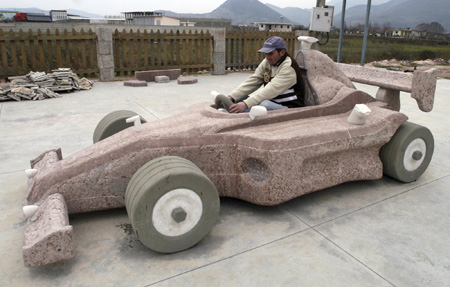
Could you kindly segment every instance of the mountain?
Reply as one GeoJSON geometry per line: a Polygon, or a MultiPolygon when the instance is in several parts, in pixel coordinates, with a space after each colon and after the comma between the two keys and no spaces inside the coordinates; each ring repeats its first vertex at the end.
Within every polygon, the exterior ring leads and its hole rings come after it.
{"type": "MultiPolygon", "coordinates": [[[[35,7],[31,7],[29,8],[0,8],[3,11],[17,11],[25,13],[43,13],[47,15],[49,15],[50,10],[43,10],[35,7]]],[[[69,14],[73,15],[77,15],[90,18],[104,18],[102,15],[96,14],[74,9],[65,9],[68,13],[69,14]]]]}
{"type": "Polygon", "coordinates": [[[300,25],[309,26],[311,15],[312,9],[304,9],[295,7],[291,7],[281,8],[271,4],[267,3],[265,5],[284,16],[286,19],[290,19],[291,23],[295,24],[296,25],[300,25]]]}
{"type": "MultiPolygon", "coordinates": [[[[342,0],[333,0],[331,1],[326,1],[326,5],[330,6],[334,6],[334,14],[336,15],[342,12],[342,0]]],[[[367,0],[347,0],[346,3],[346,10],[354,6],[361,5],[367,6],[367,0]]],[[[374,5],[379,5],[390,1],[392,0],[372,0],[371,3],[373,8],[374,5]]],[[[400,0],[396,0],[397,2],[400,0]]]]}
{"type": "Polygon", "coordinates": [[[268,6],[257,0],[227,0],[216,9],[209,13],[197,14],[175,13],[170,11],[158,10],[165,13],[166,16],[182,18],[208,18],[227,19],[231,19],[233,25],[246,25],[255,22],[279,22],[283,18],[286,23],[296,23],[284,15],[272,9],[268,6]]]}
{"type": "MultiPolygon", "coordinates": [[[[248,24],[254,22],[280,22],[283,15],[275,11],[264,4],[257,0],[228,0],[218,7],[218,8],[207,14],[208,18],[231,18],[233,25],[241,25],[248,24]]],[[[289,19],[285,19],[286,23],[293,22],[289,19]]]]}
{"type": "MultiPolygon", "coordinates": [[[[311,9],[303,9],[295,7],[280,8],[274,5],[268,4],[264,4],[257,0],[227,0],[217,8],[209,13],[196,14],[190,13],[175,13],[170,11],[158,10],[171,17],[186,18],[208,18],[231,19],[233,25],[245,25],[254,22],[280,22],[283,16],[284,22],[299,25],[309,26],[311,14],[311,9]]],[[[418,24],[435,22],[439,23],[448,31],[450,31],[449,0],[372,0],[370,22],[381,26],[388,22],[392,28],[403,28],[410,27],[414,29],[418,24]]],[[[348,25],[364,24],[365,20],[367,0],[347,0],[345,20],[348,25]]],[[[340,28],[342,0],[331,0],[326,4],[335,7],[333,25],[340,28]]],[[[68,13],[93,18],[103,18],[103,16],[73,9],[67,9],[68,13]]],[[[20,12],[43,13],[47,14],[50,12],[36,8],[22,8],[20,12]]],[[[0,8],[3,10],[16,10],[13,8],[0,8]]]]}
{"type": "MultiPolygon", "coordinates": [[[[370,20],[372,24],[378,23],[377,24],[382,25],[385,23],[390,23],[391,27],[402,28],[411,27],[413,30],[418,24],[435,22],[439,23],[448,31],[450,31],[449,0],[432,0],[428,1],[418,0],[390,0],[392,1],[377,5],[372,5],[371,9],[370,20]]],[[[360,23],[365,23],[366,5],[356,5],[346,10],[345,21],[348,25],[352,25],[360,23]]],[[[341,14],[335,14],[334,21],[334,26],[340,27],[341,14]]]]}

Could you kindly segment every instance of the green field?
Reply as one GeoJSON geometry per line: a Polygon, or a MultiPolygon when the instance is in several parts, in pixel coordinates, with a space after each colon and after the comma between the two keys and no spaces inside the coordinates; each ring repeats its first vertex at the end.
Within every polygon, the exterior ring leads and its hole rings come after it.
{"type": "MultiPolygon", "coordinates": [[[[365,63],[376,61],[393,59],[413,61],[442,58],[447,62],[450,58],[450,46],[448,41],[435,41],[429,40],[407,39],[391,38],[369,37],[367,43],[367,47],[365,57],[365,63]]],[[[346,63],[360,63],[361,59],[363,40],[363,36],[345,35],[342,46],[341,58],[341,62],[346,63]]],[[[319,47],[320,50],[330,56],[333,60],[337,61],[339,38],[330,36],[329,42],[325,45],[319,47]]]]}

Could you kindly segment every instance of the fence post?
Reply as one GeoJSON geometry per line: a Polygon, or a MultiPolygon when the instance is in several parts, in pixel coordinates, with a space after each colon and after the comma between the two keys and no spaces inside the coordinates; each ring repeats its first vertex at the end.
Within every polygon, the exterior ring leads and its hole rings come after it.
{"type": "Polygon", "coordinates": [[[99,80],[103,82],[107,82],[114,81],[114,74],[115,76],[114,68],[114,64],[113,41],[112,36],[113,32],[111,28],[97,28],[96,31],[98,41],[97,44],[97,54],[99,73],[99,80]]]}
{"type": "Polygon", "coordinates": [[[214,67],[213,70],[212,74],[215,75],[224,75],[225,73],[225,69],[226,63],[225,59],[226,43],[226,29],[224,28],[217,28],[219,29],[214,29],[212,30],[213,42],[213,56],[212,58],[214,67]]]}

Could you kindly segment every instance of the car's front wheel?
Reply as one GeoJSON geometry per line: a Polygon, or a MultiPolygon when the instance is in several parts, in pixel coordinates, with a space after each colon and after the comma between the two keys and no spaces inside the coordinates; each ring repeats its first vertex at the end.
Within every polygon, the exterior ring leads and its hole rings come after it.
{"type": "MultiPolygon", "coordinates": [[[[94,143],[98,142],[123,130],[132,126],[133,126],[133,123],[127,123],[126,119],[133,117],[137,115],[135,112],[127,110],[118,110],[110,113],[103,117],[98,124],[94,132],[93,139],[94,143]]],[[[143,124],[147,121],[144,118],[140,117],[143,124]]]]}
{"type": "Polygon", "coordinates": [[[196,244],[209,233],[217,218],[219,212],[220,204],[218,193],[214,185],[202,171],[193,163],[180,157],[166,156],[152,160],[139,169],[133,176],[128,185],[125,198],[127,211],[136,235],[143,244],[153,250],[164,253],[171,253],[181,251],[189,248],[196,244]]]}
{"type": "Polygon", "coordinates": [[[425,127],[413,123],[407,122],[400,126],[392,138],[380,151],[380,157],[383,163],[383,173],[402,182],[408,183],[417,180],[426,170],[431,160],[434,149],[434,139],[430,130],[425,127]]]}

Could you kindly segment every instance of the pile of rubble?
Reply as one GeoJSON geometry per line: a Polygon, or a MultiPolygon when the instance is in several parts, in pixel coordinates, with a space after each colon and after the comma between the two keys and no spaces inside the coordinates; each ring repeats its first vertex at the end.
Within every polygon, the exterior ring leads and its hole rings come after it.
{"type": "Polygon", "coordinates": [[[59,68],[47,74],[44,72],[31,72],[28,74],[23,76],[9,77],[10,82],[2,85],[0,85],[0,101],[13,100],[19,101],[26,100],[42,100],[48,98],[62,97],[56,92],[76,90],[87,90],[92,88],[93,82],[85,78],[80,78],[69,68],[59,68]]]}

